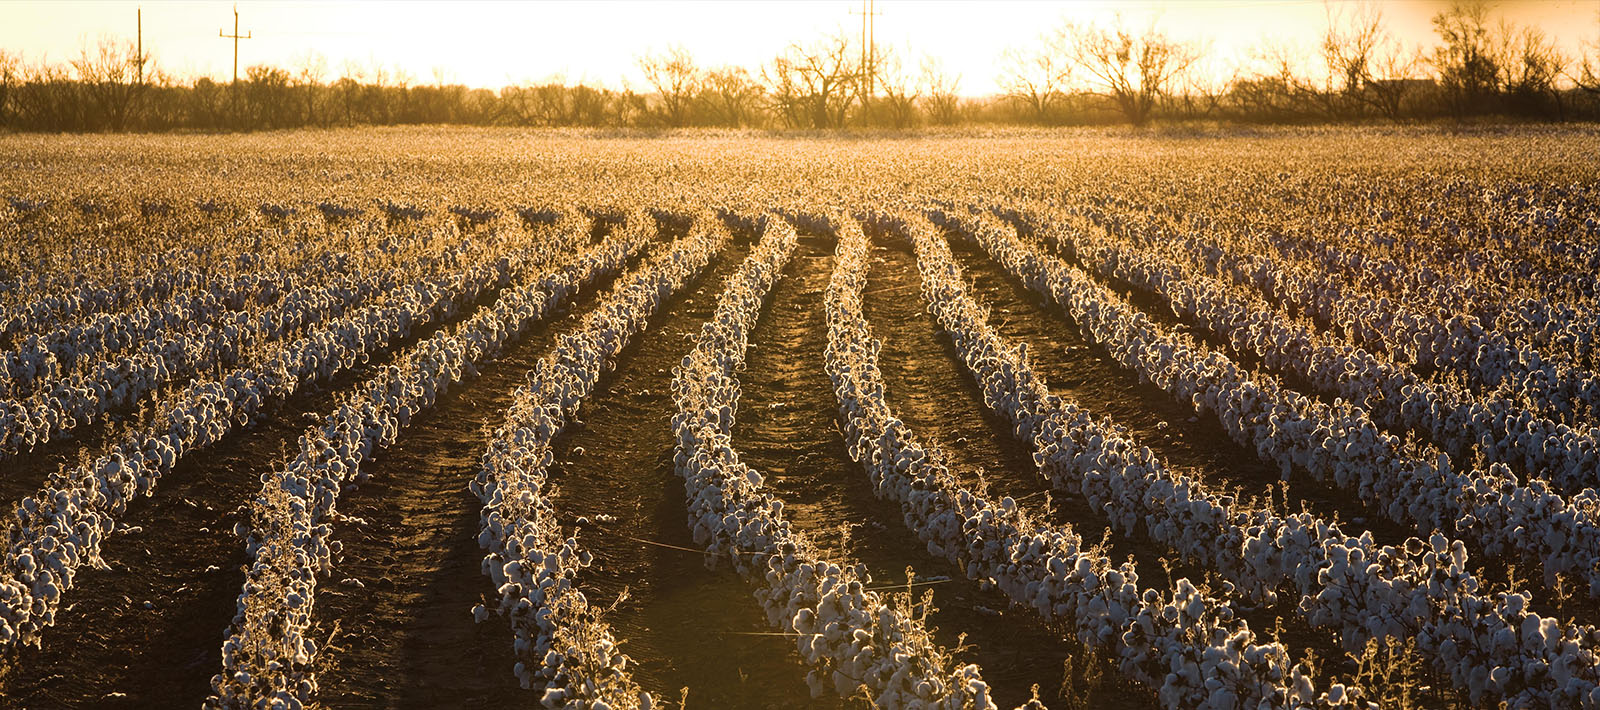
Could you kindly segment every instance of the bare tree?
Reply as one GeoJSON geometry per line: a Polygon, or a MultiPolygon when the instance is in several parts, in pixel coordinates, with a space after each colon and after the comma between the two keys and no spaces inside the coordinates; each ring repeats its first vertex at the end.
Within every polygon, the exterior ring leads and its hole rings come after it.
{"type": "Polygon", "coordinates": [[[356,86],[357,108],[362,117],[362,122],[380,125],[387,125],[393,121],[394,115],[385,87],[390,85],[392,78],[389,68],[385,67],[377,57],[372,56],[367,67],[361,70],[366,81],[356,86]]]}
{"type": "Polygon", "coordinates": [[[808,45],[793,43],[761,71],[777,112],[791,126],[818,128],[842,127],[850,110],[861,97],[861,78],[848,35],[841,31],[808,45]]]}
{"type": "Polygon", "coordinates": [[[71,63],[86,95],[95,108],[95,114],[112,130],[122,130],[127,124],[146,88],[142,80],[148,59],[140,55],[132,43],[105,38],[93,49],[84,46],[79,57],[71,63]]]}
{"type": "Polygon", "coordinates": [[[1408,48],[1394,39],[1384,43],[1380,51],[1369,66],[1370,73],[1365,85],[1362,95],[1368,104],[1389,120],[1397,123],[1403,120],[1406,100],[1413,95],[1422,79],[1422,70],[1425,60],[1422,48],[1408,48]]]}
{"type": "Polygon", "coordinates": [[[1005,51],[1001,58],[1002,71],[998,83],[1007,98],[1023,106],[1035,122],[1045,124],[1052,122],[1057,106],[1064,100],[1063,87],[1070,74],[1070,66],[1061,50],[1059,33],[1041,37],[1038,46],[1031,50],[1025,50],[1014,47],[1005,51]]]}
{"type": "Polygon", "coordinates": [[[1233,109],[1246,118],[1270,121],[1302,120],[1310,116],[1314,105],[1305,95],[1311,90],[1297,72],[1297,66],[1301,65],[1303,57],[1289,43],[1266,40],[1253,47],[1250,53],[1254,67],[1249,76],[1236,80],[1229,89],[1228,98],[1233,109]]]}
{"type": "Polygon", "coordinates": [[[1596,33],[1593,38],[1583,41],[1580,57],[1576,65],[1576,71],[1568,75],[1580,89],[1592,94],[1600,94],[1600,12],[1596,12],[1596,33]]]}
{"type": "Polygon", "coordinates": [[[1334,119],[1358,117],[1369,111],[1374,111],[1394,121],[1399,121],[1405,99],[1416,89],[1424,59],[1420,49],[1409,49],[1384,28],[1381,7],[1371,4],[1330,6],[1328,12],[1328,25],[1321,48],[1325,67],[1328,73],[1323,104],[1325,116],[1334,119]],[[1343,8],[1355,8],[1346,14],[1343,8]]]}
{"type": "Polygon", "coordinates": [[[569,100],[569,114],[571,124],[587,127],[599,127],[607,125],[611,115],[615,108],[613,98],[609,91],[580,82],[577,86],[566,87],[569,100]]]}
{"type": "Polygon", "coordinates": [[[1321,92],[1324,111],[1328,118],[1337,119],[1351,117],[1359,113],[1365,104],[1362,98],[1366,86],[1372,75],[1372,65],[1379,48],[1388,38],[1383,26],[1381,9],[1374,5],[1339,5],[1327,4],[1326,8],[1327,22],[1320,49],[1326,73],[1325,84],[1321,92]],[[1353,8],[1348,14],[1346,8],[1353,8]]]}
{"type": "Polygon", "coordinates": [[[622,125],[623,120],[634,121],[644,108],[643,97],[629,91],[621,94],[602,88],[580,83],[571,86],[565,85],[560,77],[555,77],[538,84],[526,84],[504,87],[500,93],[498,122],[512,125],[600,127],[610,125],[622,125]]]}
{"type": "Polygon", "coordinates": [[[752,124],[757,117],[758,103],[762,95],[761,87],[744,68],[729,66],[707,72],[700,85],[700,97],[706,117],[717,125],[737,128],[752,124]]]}
{"type": "Polygon", "coordinates": [[[660,118],[665,125],[672,127],[682,127],[691,124],[693,103],[703,74],[695,65],[691,56],[685,48],[675,45],[662,54],[647,54],[638,59],[638,66],[657,93],[661,104],[660,118]]]}
{"type": "Polygon", "coordinates": [[[325,125],[331,118],[327,113],[318,113],[318,95],[322,93],[324,80],[328,70],[327,60],[322,54],[312,51],[303,55],[296,61],[298,70],[295,75],[295,80],[298,86],[303,114],[303,120],[306,125],[325,125]]]}
{"type": "Polygon", "coordinates": [[[1498,91],[1500,70],[1496,62],[1492,40],[1488,6],[1480,1],[1464,1],[1456,3],[1432,18],[1433,25],[1442,42],[1434,51],[1433,62],[1453,113],[1458,116],[1483,109],[1498,91]]]}
{"type": "Polygon", "coordinates": [[[1175,83],[1181,87],[1173,102],[1178,113],[1188,119],[1207,118],[1221,110],[1230,89],[1239,78],[1239,70],[1236,66],[1226,71],[1213,63],[1204,64],[1196,61],[1175,83]]]}
{"type": "Polygon", "coordinates": [[[294,113],[297,107],[293,97],[293,76],[286,70],[268,65],[256,65],[248,68],[246,73],[247,77],[243,85],[244,99],[250,125],[272,128],[282,128],[292,126],[295,120],[294,113]]]}
{"type": "Polygon", "coordinates": [[[497,122],[510,125],[522,126],[541,125],[542,112],[538,95],[542,87],[523,85],[510,85],[502,88],[499,95],[499,112],[497,116],[497,122]]]}
{"type": "Polygon", "coordinates": [[[609,118],[609,125],[616,126],[632,126],[643,125],[648,114],[649,105],[646,97],[635,92],[630,88],[625,88],[620,92],[607,92],[610,99],[609,118]]]}
{"type": "Polygon", "coordinates": [[[416,76],[402,66],[397,64],[388,73],[388,81],[383,82],[379,85],[389,87],[396,87],[402,89],[408,89],[416,80],[416,76]]]}
{"type": "Polygon", "coordinates": [[[924,110],[931,122],[937,125],[953,125],[961,119],[961,98],[958,93],[961,79],[960,74],[952,75],[945,71],[941,62],[933,56],[924,56],[921,66],[921,79],[926,93],[923,103],[924,110]]]}
{"type": "Polygon", "coordinates": [[[209,77],[201,77],[195,80],[185,103],[185,111],[197,127],[212,129],[225,127],[228,119],[228,107],[229,93],[226,86],[215,81],[209,77]]]}
{"type": "Polygon", "coordinates": [[[20,55],[4,50],[0,50],[0,125],[6,125],[9,121],[12,99],[21,80],[21,70],[22,64],[20,55]]]}
{"type": "Polygon", "coordinates": [[[343,122],[347,125],[354,125],[358,123],[358,114],[361,110],[363,92],[362,87],[367,78],[366,68],[359,62],[352,59],[346,59],[342,64],[341,77],[334,82],[333,88],[343,113],[343,122]]]}
{"type": "Polygon", "coordinates": [[[870,68],[874,75],[873,82],[881,94],[869,105],[864,103],[863,107],[868,123],[888,126],[897,129],[904,129],[913,126],[918,118],[917,105],[922,93],[913,78],[906,72],[899,52],[885,50],[880,52],[870,68]]]}
{"type": "Polygon", "coordinates": [[[1530,114],[1542,114],[1547,101],[1555,105],[1557,117],[1561,117],[1563,108],[1557,83],[1562,75],[1566,73],[1571,60],[1542,29],[1533,26],[1518,28],[1502,20],[1497,37],[1497,65],[1500,71],[1499,82],[1511,109],[1530,114]]]}
{"type": "Polygon", "coordinates": [[[1138,127],[1148,123],[1154,109],[1172,81],[1198,59],[1200,53],[1193,45],[1172,39],[1153,25],[1138,33],[1124,25],[1120,18],[1112,26],[1104,28],[1093,25],[1066,25],[1062,31],[1066,39],[1067,56],[1084,74],[1090,85],[1102,95],[1107,96],[1129,122],[1138,127]]]}

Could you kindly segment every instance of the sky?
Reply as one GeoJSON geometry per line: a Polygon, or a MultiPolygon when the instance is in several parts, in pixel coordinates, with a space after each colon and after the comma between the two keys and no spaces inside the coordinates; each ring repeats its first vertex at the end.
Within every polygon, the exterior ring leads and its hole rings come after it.
{"type": "MultiPolygon", "coordinates": [[[[240,73],[261,62],[298,70],[308,57],[321,56],[330,80],[356,68],[405,74],[413,84],[454,83],[490,88],[552,79],[648,90],[636,62],[643,55],[681,44],[703,66],[731,64],[757,68],[791,42],[806,41],[840,30],[859,36],[862,1],[613,0],[573,2],[327,0],[323,2],[247,0],[238,4],[240,33],[252,36],[239,42],[240,73]]],[[[1266,40],[1313,54],[1330,10],[1348,13],[1358,8],[1348,3],[1319,0],[1017,1],[877,0],[876,40],[919,66],[924,56],[936,57],[945,71],[960,77],[959,93],[972,96],[997,94],[1000,57],[1010,47],[1026,48],[1061,21],[1104,22],[1117,15],[1140,26],[1152,21],[1176,38],[1206,41],[1209,72],[1229,74],[1266,40]]],[[[184,80],[204,75],[226,81],[232,70],[232,42],[217,35],[233,32],[233,3],[204,1],[0,1],[0,49],[21,54],[25,62],[65,62],[102,38],[135,39],[136,11],[142,9],[144,47],[161,69],[184,80]]],[[[1494,4],[1497,15],[1545,29],[1571,55],[1587,40],[1600,39],[1600,0],[1510,0],[1494,4]]],[[[1388,30],[1407,44],[1433,43],[1430,17],[1446,4],[1443,0],[1398,0],[1380,3],[1388,30]]]]}

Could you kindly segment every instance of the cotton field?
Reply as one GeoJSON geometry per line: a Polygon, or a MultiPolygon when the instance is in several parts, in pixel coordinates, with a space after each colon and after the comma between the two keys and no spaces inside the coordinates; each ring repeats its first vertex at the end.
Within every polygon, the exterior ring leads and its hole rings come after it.
{"type": "Polygon", "coordinates": [[[995,131],[822,137],[702,132],[645,135],[458,129],[370,129],[228,136],[13,136],[0,147],[0,483],[9,509],[0,570],[0,705],[12,707],[1082,708],[1600,708],[1600,139],[1592,129],[1282,129],[1204,133],[995,131]]]}

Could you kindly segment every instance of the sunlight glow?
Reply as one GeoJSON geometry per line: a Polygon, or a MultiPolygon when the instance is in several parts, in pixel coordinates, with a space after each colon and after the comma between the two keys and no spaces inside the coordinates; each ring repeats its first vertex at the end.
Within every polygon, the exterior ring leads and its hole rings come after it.
{"type": "MultiPolygon", "coordinates": [[[[263,62],[297,71],[320,56],[325,80],[361,73],[370,79],[380,67],[391,80],[404,76],[411,84],[456,83],[488,88],[552,79],[639,90],[646,86],[635,62],[643,54],[682,44],[701,66],[734,64],[756,69],[792,41],[807,41],[836,30],[858,38],[860,2],[829,0],[798,2],[439,2],[339,2],[246,2],[239,5],[241,31],[253,35],[240,43],[240,71],[263,62]]],[[[877,41],[917,66],[925,55],[938,58],[946,71],[961,76],[960,93],[972,96],[996,94],[999,57],[1009,47],[1025,47],[1066,18],[1076,21],[1107,20],[1118,13],[1137,26],[1153,21],[1176,38],[1204,41],[1211,52],[1205,67],[1219,78],[1249,67],[1252,50],[1267,41],[1292,47],[1309,63],[1331,7],[1320,0],[1199,0],[1191,2],[919,2],[883,0],[877,3],[877,41]]],[[[162,70],[184,82],[202,75],[225,81],[231,72],[232,46],[217,30],[233,31],[230,2],[100,2],[0,2],[0,49],[21,53],[25,61],[65,62],[102,37],[134,40],[136,8],[142,8],[145,47],[162,70]]],[[[1530,0],[1496,7],[1501,16],[1541,27],[1571,53],[1595,31],[1600,2],[1579,0],[1530,0]]],[[[1386,28],[1407,44],[1433,42],[1429,18],[1446,4],[1439,0],[1411,0],[1382,4],[1386,28]]],[[[1350,3],[1332,3],[1334,12],[1355,7],[1350,3]]]]}

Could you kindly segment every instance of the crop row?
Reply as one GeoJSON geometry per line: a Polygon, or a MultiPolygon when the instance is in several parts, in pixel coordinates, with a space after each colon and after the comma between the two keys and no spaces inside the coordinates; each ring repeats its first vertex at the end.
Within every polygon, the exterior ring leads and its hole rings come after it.
{"type": "Polygon", "coordinates": [[[1111,291],[1056,259],[1014,242],[999,230],[980,230],[973,235],[1007,271],[1070,315],[1089,340],[1106,348],[1120,363],[1200,411],[1214,413],[1230,436],[1287,471],[1299,468],[1357,494],[1375,511],[1426,534],[1443,530],[1476,542],[1489,555],[1521,555],[1543,564],[1546,585],[1554,587],[1557,573],[1572,573],[1589,584],[1590,594],[1600,594],[1600,529],[1594,524],[1599,495],[1589,488],[1567,500],[1537,479],[1522,485],[1501,462],[1479,469],[1457,470],[1447,455],[1405,445],[1399,437],[1382,432],[1364,411],[1346,402],[1319,403],[1285,387],[1274,377],[1249,374],[1226,357],[1183,335],[1166,332],[1111,291]]]}
{"type": "MultiPolygon", "coordinates": [[[[21,398],[54,379],[85,370],[96,360],[141,344],[153,335],[178,326],[210,325],[250,306],[270,307],[296,286],[333,282],[353,271],[362,272],[373,262],[383,260],[377,251],[355,259],[348,253],[331,251],[328,245],[307,245],[314,253],[277,266],[270,261],[284,261],[248,251],[231,257],[208,257],[204,270],[182,263],[154,264],[149,272],[138,274],[112,274],[106,286],[85,274],[76,276],[85,282],[56,286],[66,294],[53,294],[45,287],[30,288],[37,302],[70,302],[92,299],[79,318],[57,315],[37,331],[30,329],[0,357],[0,397],[21,398]]],[[[245,238],[235,237],[229,246],[237,250],[248,249],[245,238]]],[[[206,245],[202,250],[208,253],[221,251],[216,245],[206,245]]],[[[40,310],[26,305],[23,310],[40,310]]]]}
{"type": "MultiPolygon", "coordinates": [[[[1142,249],[1054,220],[1040,235],[1085,268],[1105,279],[1122,282],[1160,298],[1178,315],[1231,344],[1236,351],[1255,353],[1268,368],[1293,374],[1321,391],[1335,393],[1372,414],[1381,423],[1393,429],[1409,429],[1425,434],[1459,460],[1469,460],[1480,450],[1489,460],[1509,463],[1571,492],[1596,485],[1600,469],[1600,427],[1581,430],[1545,418],[1517,402],[1491,392],[1480,395],[1463,388],[1450,387],[1421,378],[1408,367],[1341,340],[1281,312],[1258,295],[1233,288],[1164,257],[1153,244],[1168,241],[1149,234],[1141,236],[1142,249]]],[[[1250,272],[1281,282],[1304,280],[1271,271],[1270,264],[1257,264],[1250,272]]],[[[1228,257],[1219,252],[1208,262],[1220,266],[1228,257]]]]}
{"type": "MultiPolygon", "coordinates": [[[[216,251],[212,245],[189,240],[184,245],[138,255],[127,261],[92,244],[76,244],[62,254],[39,252],[37,260],[20,264],[20,272],[6,287],[0,313],[0,342],[12,344],[33,335],[47,333],[70,321],[84,321],[102,312],[114,312],[144,304],[159,303],[177,293],[198,288],[212,279],[196,265],[207,262],[216,251]]],[[[252,264],[255,260],[247,256],[238,258],[241,264],[252,264]]]]}
{"type": "MultiPolygon", "coordinates": [[[[575,585],[577,576],[593,559],[574,536],[563,537],[547,488],[553,440],[571,422],[614,360],[668,300],[691,284],[728,242],[727,232],[704,215],[690,228],[692,233],[619,282],[582,321],[527,373],[526,384],[517,389],[504,423],[493,432],[472,488],[483,503],[478,541],[487,553],[481,565],[500,595],[496,611],[509,620],[514,635],[515,673],[524,688],[539,686],[545,707],[621,710],[652,707],[654,701],[627,674],[627,659],[608,628],[575,585]]],[[[481,605],[473,610],[479,621],[487,619],[488,609],[481,605]]]]}
{"type": "Polygon", "coordinates": [[[673,385],[676,410],[672,423],[676,443],[675,466],[685,482],[690,527],[696,541],[706,547],[709,562],[726,559],[743,575],[761,585],[756,594],[774,628],[795,636],[798,653],[809,669],[807,679],[815,696],[830,688],[844,698],[865,689],[878,707],[957,708],[995,708],[977,665],[955,666],[946,651],[934,643],[922,617],[872,589],[870,575],[860,566],[845,567],[821,558],[783,517],[783,502],[764,487],[764,476],[742,462],[731,440],[739,390],[736,372],[742,367],[749,337],[766,295],[792,254],[797,240],[792,227],[776,217],[767,218],[761,243],[728,281],[712,315],[676,371],[673,385]]]}
{"type": "Polygon", "coordinates": [[[1441,265],[1409,263],[1314,241],[1265,234],[1264,244],[1285,262],[1303,265],[1319,278],[1332,275],[1372,294],[1384,294],[1422,312],[1441,308],[1451,312],[1469,313],[1514,342],[1530,342],[1548,357],[1566,357],[1579,366],[1591,368],[1596,365],[1596,321],[1593,309],[1563,299],[1548,289],[1541,289],[1549,274],[1519,273],[1528,264],[1490,249],[1480,253],[1437,255],[1449,259],[1441,265]],[[1457,265],[1464,259],[1483,261],[1481,267],[1465,273],[1457,265]],[[1512,273],[1529,288],[1519,289],[1512,287],[1512,273]]]}
{"type": "MultiPolygon", "coordinates": [[[[1266,257],[1241,250],[1210,250],[1203,256],[1217,261],[1212,268],[1274,299],[1306,313],[1324,327],[1337,328],[1356,344],[1389,354],[1400,362],[1460,371],[1485,390],[1498,391],[1557,420],[1585,428],[1600,424],[1600,378],[1591,372],[1541,355],[1536,349],[1508,337],[1472,314],[1415,307],[1389,296],[1370,296],[1328,274],[1336,268],[1317,251],[1291,274],[1266,257]]],[[[1172,235],[1138,235],[1140,230],[1107,213],[1087,209],[1086,214],[1116,234],[1145,239],[1165,239],[1172,235]]],[[[1549,326],[1563,331],[1593,326],[1583,323],[1554,323],[1549,326]]]]}
{"type": "Polygon", "coordinates": [[[271,305],[250,311],[231,311],[212,295],[196,297],[210,304],[205,318],[178,302],[147,309],[162,314],[143,323],[139,332],[125,334],[139,344],[136,351],[102,359],[80,353],[79,371],[53,381],[44,378],[42,387],[25,401],[0,401],[0,452],[13,454],[67,434],[116,409],[132,405],[148,393],[170,383],[181,383],[199,374],[234,367],[268,343],[291,337],[363,304],[423,274],[460,268],[481,257],[482,245],[459,241],[434,258],[396,269],[362,269],[298,286],[271,305]]]}
{"type": "MultiPolygon", "coordinates": [[[[212,678],[208,707],[245,708],[260,706],[303,707],[315,693],[316,683],[311,671],[318,647],[305,635],[311,626],[318,574],[330,569],[339,545],[330,539],[340,493],[366,478],[360,464],[394,441],[415,416],[431,407],[449,388],[474,374],[475,369],[571,297],[581,286],[620,266],[620,262],[581,258],[558,268],[524,275],[490,306],[410,347],[400,358],[363,383],[315,429],[306,431],[294,456],[262,477],[262,489],[252,504],[252,526],[239,525],[251,561],[228,635],[222,646],[222,672],[212,678]]],[[[554,242],[543,246],[558,254],[571,253],[587,241],[586,224],[579,219],[577,228],[558,230],[554,242]]],[[[589,250],[613,250],[617,241],[642,250],[651,235],[629,230],[589,250]]]]}
{"type": "MultiPolygon", "coordinates": [[[[1512,706],[1600,703],[1595,648],[1600,639],[1594,628],[1565,625],[1527,610],[1528,596],[1516,592],[1486,596],[1478,579],[1468,572],[1465,545],[1434,532],[1426,542],[1414,538],[1399,546],[1375,546],[1370,535],[1350,536],[1335,523],[1305,512],[1282,517],[1265,510],[1240,510],[1232,499],[1206,490],[1202,483],[1177,473],[1111,422],[1095,420],[1074,403],[1050,392],[1021,351],[1006,344],[986,323],[986,315],[966,292],[947,245],[929,230],[913,228],[926,294],[941,325],[949,332],[971,374],[982,386],[986,403],[1011,421],[1020,437],[1032,442],[1041,471],[1056,489],[1083,496],[1127,535],[1142,531],[1186,558],[1218,571],[1225,580],[1254,597],[1270,599],[1282,587],[1295,590],[1299,612],[1309,622],[1338,632],[1348,648],[1359,648],[1372,638],[1396,644],[1409,637],[1434,666],[1477,701],[1486,695],[1508,700],[1512,706]]],[[[996,252],[1028,249],[997,225],[979,218],[966,222],[977,239],[996,252]]],[[[1117,313],[1111,303],[1101,312],[1133,324],[1143,314],[1117,313]]]]}
{"type": "MultiPolygon", "coordinates": [[[[1047,620],[1065,620],[1087,646],[1111,649],[1124,672],[1154,688],[1163,706],[1171,708],[1354,706],[1354,698],[1340,686],[1319,697],[1300,667],[1291,667],[1286,650],[1279,643],[1260,644],[1229,603],[1211,597],[1183,578],[1171,593],[1141,588],[1132,562],[1114,564],[1101,549],[1087,548],[1070,526],[1052,527],[1036,522],[1009,496],[996,502],[961,485],[938,452],[925,449],[885,402],[885,382],[877,364],[878,341],[873,340],[860,306],[866,278],[866,238],[854,222],[842,222],[835,273],[826,296],[830,335],[826,364],[835,387],[851,455],[864,465],[878,495],[899,503],[905,522],[926,542],[930,553],[949,559],[974,579],[991,580],[1016,604],[1032,608],[1047,620]]],[[[925,280],[924,288],[944,289],[925,280]]]]}
{"type": "MultiPolygon", "coordinates": [[[[462,271],[432,274],[395,289],[373,304],[318,328],[252,366],[241,367],[215,379],[196,381],[156,405],[157,414],[147,429],[124,436],[104,454],[71,469],[52,474],[44,487],[15,506],[7,528],[5,558],[0,567],[0,646],[38,641],[38,633],[52,624],[63,594],[71,588],[77,570],[86,563],[101,568],[100,549],[105,538],[118,530],[118,521],[134,498],[151,494],[162,476],[172,471],[187,453],[213,444],[263,411],[271,403],[281,401],[310,383],[327,379],[363,361],[376,349],[405,337],[418,328],[445,319],[489,291],[502,287],[511,279],[516,254],[497,255],[493,249],[462,271]]],[[[495,247],[504,254],[509,244],[495,247]]]]}

